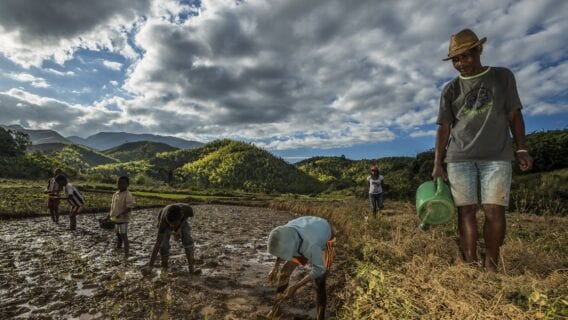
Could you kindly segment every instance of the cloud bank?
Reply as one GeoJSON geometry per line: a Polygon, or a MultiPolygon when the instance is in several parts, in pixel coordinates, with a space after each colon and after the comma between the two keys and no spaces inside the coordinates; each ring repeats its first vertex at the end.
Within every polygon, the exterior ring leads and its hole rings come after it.
{"type": "MultiPolygon", "coordinates": [[[[12,88],[0,96],[3,109],[8,110],[6,121],[47,126],[69,134],[85,135],[104,130],[161,133],[205,141],[220,137],[233,137],[251,141],[270,149],[291,149],[303,147],[332,148],[381,141],[394,141],[401,135],[419,137],[432,136],[442,85],[457,75],[449,63],[440,61],[446,56],[449,36],[467,26],[488,39],[482,59],[486,64],[507,66],[515,72],[526,115],[567,114],[568,106],[565,85],[568,81],[568,66],[565,45],[568,41],[568,1],[475,1],[471,2],[375,1],[203,1],[198,5],[168,1],[62,1],[47,3],[25,0],[11,0],[0,3],[0,40],[8,44],[1,49],[5,57],[22,68],[41,69],[46,60],[62,65],[75,60],[80,48],[93,53],[112,52],[124,57],[126,63],[103,60],[107,69],[125,73],[119,94],[101,96],[90,104],[78,106],[66,101],[64,96],[43,100],[30,90],[12,88]]],[[[40,77],[30,74],[27,80],[10,78],[39,84],[40,77]]],[[[114,87],[120,82],[109,80],[108,87],[114,87]]]]}

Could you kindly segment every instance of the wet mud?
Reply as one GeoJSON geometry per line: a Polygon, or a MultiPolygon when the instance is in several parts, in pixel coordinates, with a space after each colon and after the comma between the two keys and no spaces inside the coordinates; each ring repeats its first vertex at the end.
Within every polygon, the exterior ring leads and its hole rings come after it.
{"type": "MultiPolygon", "coordinates": [[[[157,266],[146,276],[141,270],[149,261],[150,252],[156,237],[155,217],[159,209],[136,210],[129,226],[130,258],[124,259],[123,252],[115,250],[114,231],[99,228],[97,220],[102,214],[78,215],[77,231],[69,231],[67,216],[61,217],[59,224],[54,224],[49,217],[18,220],[0,221],[0,319],[208,319],[266,319],[274,300],[275,288],[268,287],[266,277],[275,259],[266,253],[267,235],[273,227],[283,224],[294,217],[293,213],[268,209],[233,206],[202,205],[194,207],[196,216],[191,220],[192,235],[196,243],[196,265],[202,272],[198,275],[189,274],[185,255],[180,241],[172,237],[169,270],[164,272],[157,266]]],[[[282,304],[282,319],[315,319],[315,293],[312,283],[298,291],[293,299],[282,304]]],[[[334,319],[334,294],[328,290],[328,319],[334,319]]],[[[310,269],[299,267],[292,277],[293,283],[306,275],[310,269]]],[[[333,272],[328,279],[328,288],[336,287],[339,275],[333,272]]]]}

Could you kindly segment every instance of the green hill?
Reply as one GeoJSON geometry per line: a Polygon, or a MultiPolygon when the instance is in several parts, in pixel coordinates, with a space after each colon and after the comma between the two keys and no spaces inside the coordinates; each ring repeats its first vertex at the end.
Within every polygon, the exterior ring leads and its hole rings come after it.
{"type": "Polygon", "coordinates": [[[84,146],[66,143],[48,143],[42,144],[28,146],[27,152],[38,152],[53,157],[58,160],[79,171],[83,170],[87,168],[99,165],[119,162],[117,160],[97,151],[84,146]]]}
{"type": "Polygon", "coordinates": [[[117,164],[109,164],[92,168],[89,173],[105,177],[121,175],[125,174],[136,178],[142,176],[179,185],[202,188],[233,189],[262,192],[319,193],[322,189],[322,184],[290,164],[266,151],[251,144],[230,140],[217,140],[194,149],[179,150],[161,153],[150,159],[117,164]]]}
{"type": "Polygon", "coordinates": [[[344,193],[362,196],[366,196],[366,177],[368,176],[371,165],[377,164],[381,170],[381,174],[385,175],[385,189],[389,190],[390,197],[395,198],[403,198],[408,196],[408,190],[412,189],[415,183],[413,177],[410,171],[414,158],[408,157],[392,157],[377,159],[351,160],[344,157],[314,157],[301,161],[296,164],[297,168],[312,177],[325,184],[327,188],[326,192],[333,192],[343,190],[344,193]]]}
{"type": "Polygon", "coordinates": [[[132,142],[126,143],[110,149],[103,151],[103,153],[115,159],[117,159],[123,162],[142,160],[149,159],[155,157],[157,153],[174,151],[179,149],[166,144],[158,142],[144,141],[140,141],[136,142],[132,142]]]}

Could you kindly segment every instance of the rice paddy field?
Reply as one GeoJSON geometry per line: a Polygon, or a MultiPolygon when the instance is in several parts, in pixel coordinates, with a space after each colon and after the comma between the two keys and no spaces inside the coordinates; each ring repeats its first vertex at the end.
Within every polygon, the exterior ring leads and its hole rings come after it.
{"type": "MultiPolygon", "coordinates": [[[[150,190],[133,188],[139,213],[137,227],[133,229],[134,257],[125,262],[111,252],[112,234],[96,228],[95,216],[108,210],[113,187],[87,186],[77,183],[87,199],[85,214],[80,215],[79,230],[83,229],[84,235],[71,234],[64,226],[50,227],[43,183],[11,181],[0,186],[0,215],[5,219],[1,220],[0,239],[5,250],[0,281],[0,318],[29,318],[40,319],[63,318],[100,319],[263,319],[273,301],[273,289],[266,287],[264,277],[272,261],[265,253],[265,240],[271,228],[299,215],[316,215],[329,219],[338,230],[338,253],[328,285],[328,317],[335,319],[568,319],[568,217],[511,212],[507,213],[508,229],[497,274],[487,273],[481,265],[462,264],[457,244],[457,226],[453,223],[433,227],[425,232],[419,229],[414,207],[412,203],[387,201],[378,218],[367,217],[367,201],[354,199],[312,199],[305,197],[252,198],[235,196],[195,195],[174,190],[150,190]],[[195,278],[184,272],[183,255],[176,256],[172,273],[162,275],[157,269],[150,279],[143,278],[140,269],[147,259],[153,237],[149,222],[161,205],[184,200],[196,205],[202,218],[194,221],[193,232],[203,245],[198,254],[199,265],[204,271],[203,276],[195,278]],[[43,295],[39,283],[50,284],[58,303],[43,295]],[[225,199],[226,204],[196,204],[225,199]],[[127,296],[136,297],[138,304],[128,300],[127,296]],[[239,202],[250,206],[233,206],[239,202]],[[245,261],[234,257],[246,257],[245,261]]],[[[283,307],[283,319],[314,319],[315,296],[309,285],[283,307]]],[[[479,229],[483,224],[483,212],[478,212],[479,229]]],[[[481,238],[478,252],[483,256],[484,246],[481,238]]]]}

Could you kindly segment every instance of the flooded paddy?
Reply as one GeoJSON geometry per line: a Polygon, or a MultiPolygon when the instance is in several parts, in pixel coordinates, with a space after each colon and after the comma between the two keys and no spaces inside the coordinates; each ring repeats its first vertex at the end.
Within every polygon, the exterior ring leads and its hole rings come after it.
{"type": "MultiPolygon", "coordinates": [[[[202,270],[200,275],[190,275],[181,242],[172,237],[171,244],[170,269],[166,272],[155,266],[151,275],[143,275],[141,270],[149,261],[150,252],[156,237],[155,217],[159,209],[136,210],[129,226],[130,256],[126,261],[122,252],[115,249],[114,231],[99,229],[97,219],[103,215],[88,214],[78,216],[77,231],[68,231],[68,218],[64,215],[56,226],[48,217],[16,220],[0,221],[0,319],[106,319],[110,318],[131,319],[265,319],[272,306],[275,289],[266,286],[266,277],[275,259],[266,253],[267,236],[272,228],[295,217],[290,213],[262,208],[210,205],[194,206],[195,216],[190,223],[196,246],[197,268],[202,270]]],[[[298,291],[293,299],[284,303],[282,319],[315,319],[315,294],[311,284],[298,291]]],[[[328,314],[333,320],[335,292],[328,290],[328,314]]],[[[338,275],[333,272],[328,279],[328,288],[336,287],[338,275]]],[[[296,281],[307,274],[308,269],[299,268],[292,277],[296,281]]]]}

